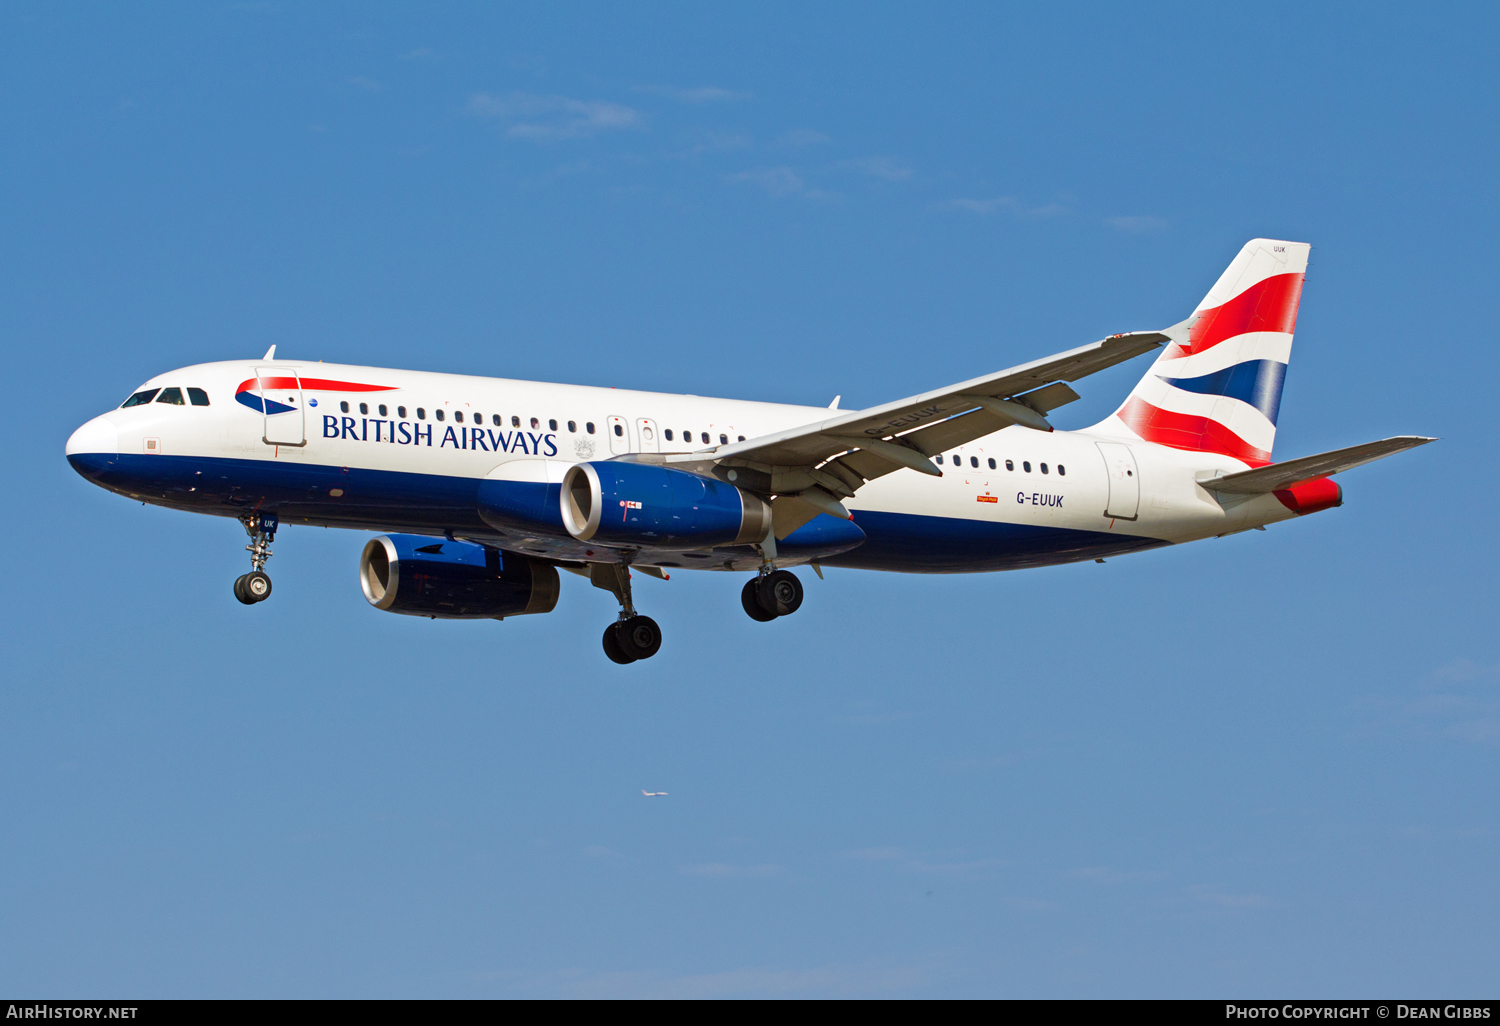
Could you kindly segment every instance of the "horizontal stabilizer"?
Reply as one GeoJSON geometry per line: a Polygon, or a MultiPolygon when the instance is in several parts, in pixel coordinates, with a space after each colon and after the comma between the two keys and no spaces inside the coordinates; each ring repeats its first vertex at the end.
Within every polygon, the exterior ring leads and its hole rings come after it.
{"type": "Polygon", "coordinates": [[[1302,482],[1333,475],[1438,439],[1421,436],[1397,436],[1394,437],[1235,473],[1199,482],[1205,489],[1229,493],[1252,494],[1276,492],[1302,482]]]}

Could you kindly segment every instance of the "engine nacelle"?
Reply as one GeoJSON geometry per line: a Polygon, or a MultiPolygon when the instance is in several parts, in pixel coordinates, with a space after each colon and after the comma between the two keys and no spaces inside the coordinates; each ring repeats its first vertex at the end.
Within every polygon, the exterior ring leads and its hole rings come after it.
{"type": "Polygon", "coordinates": [[[710,546],[760,543],[771,529],[771,509],[763,500],[715,478],[654,465],[628,462],[600,461],[571,466],[563,477],[560,499],[562,522],[574,539],[605,544],[637,544],[660,548],[692,549],[710,546]]]}
{"type": "Polygon", "coordinates": [[[550,565],[480,545],[421,536],[389,535],[375,538],[366,544],[360,559],[360,583],[367,600],[376,608],[396,613],[448,619],[503,618],[509,616],[551,612],[561,592],[557,569],[550,565]]]}

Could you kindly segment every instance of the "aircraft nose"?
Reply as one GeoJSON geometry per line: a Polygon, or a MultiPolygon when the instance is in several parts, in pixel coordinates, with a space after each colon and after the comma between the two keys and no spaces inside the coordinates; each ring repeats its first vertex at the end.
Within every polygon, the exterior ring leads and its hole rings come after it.
{"type": "Polygon", "coordinates": [[[66,443],[65,452],[70,464],[81,474],[87,477],[95,476],[103,471],[111,460],[118,454],[118,431],[114,425],[101,416],[87,422],[74,431],[66,443]]]}
{"type": "Polygon", "coordinates": [[[118,431],[114,424],[101,416],[88,421],[73,432],[66,444],[65,453],[69,456],[88,454],[103,454],[116,455],[118,451],[118,431]]]}

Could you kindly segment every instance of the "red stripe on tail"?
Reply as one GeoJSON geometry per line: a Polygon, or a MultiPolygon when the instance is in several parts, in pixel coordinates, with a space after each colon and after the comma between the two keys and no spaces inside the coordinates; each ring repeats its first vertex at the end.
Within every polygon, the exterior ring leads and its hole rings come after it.
{"type": "Polygon", "coordinates": [[[1223,425],[1207,417],[1184,414],[1163,410],[1132,395],[1117,415],[1129,428],[1146,441],[1184,450],[1210,452],[1231,456],[1255,467],[1271,463],[1271,454],[1252,445],[1223,425]]]}
{"type": "Polygon", "coordinates": [[[1294,332],[1304,275],[1289,273],[1266,278],[1220,306],[1201,311],[1189,329],[1190,337],[1187,346],[1173,345],[1163,355],[1163,359],[1177,358],[1203,352],[1230,338],[1249,332],[1279,332],[1290,333],[1294,332]]]}

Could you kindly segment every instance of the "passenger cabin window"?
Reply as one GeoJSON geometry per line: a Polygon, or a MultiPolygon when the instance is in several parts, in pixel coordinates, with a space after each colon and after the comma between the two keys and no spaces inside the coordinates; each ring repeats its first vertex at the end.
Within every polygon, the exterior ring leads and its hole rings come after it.
{"type": "Polygon", "coordinates": [[[171,387],[162,390],[156,402],[174,405],[185,405],[185,403],[181,389],[177,387],[171,387]]]}
{"type": "Polygon", "coordinates": [[[666,440],[670,442],[674,440],[674,433],[672,429],[665,429],[664,434],[666,440]]]}
{"type": "Polygon", "coordinates": [[[445,420],[445,411],[441,409],[437,409],[435,412],[436,419],[441,422],[445,420]]]}
{"type": "Polygon", "coordinates": [[[368,415],[368,404],[363,402],[359,404],[359,410],[362,415],[368,415]]]}
{"type": "Polygon", "coordinates": [[[737,436],[737,441],[741,442],[746,441],[745,436],[741,435],[737,436]]]}
{"type": "Polygon", "coordinates": [[[530,425],[532,429],[538,429],[540,423],[538,418],[532,417],[530,420],[530,425]]]}
{"type": "Polygon", "coordinates": [[[554,419],[549,419],[548,423],[549,425],[549,430],[554,431],[558,431],[558,422],[554,419]]]}
{"type": "Polygon", "coordinates": [[[503,426],[503,421],[501,415],[492,415],[492,422],[494,426],[499,427],[503,426]]]}
{"type": "Polygon", "coordinates": [[[425,419],[425,409],[420,407],[416,409],[416,415],[419,420],[425,419]]]}
{"type": "Polygon", "coordinates": [[[940,454],[934,457],[936,464],[944,464],[944,457],[940,454]]]}
{"type": "Polygon", "coordinates": [[[137,392],[132,395],[123,403],[121,408],[126,408],[150,403],[159,390],[154,388],[137,392]]]}
{"type": "Polygon", "coordinates": [[[710,444],[710,435],[706,432],[701,432],[701,439],[703,444],[710,444]]]}
{"type": "Polygon", "coordinates": [[[726,434],[720,434],[720,444],[728,444],[728,439],[726,434]]]}
{"type": "Polygon", "coordinates": [[[1014,472],[1014,464],[1012,460],[1007,459],[1005,462],[1005,466],[1007,471],[1014,472]]]}
{"type": "Polygon", "coordinates": [[[341,412],[347,413],[351,410],[347,401],[342,401],[339,403],[341,412]]]}
{"type": "Polygon", "coordinates": [[[464,415],[462,411],[455,411],[455,421],[461,423],[464,421],[464,415]]]}
{"type": "Polygon", "coordinates": [[[1042,463],[1038,466],[1042,474],[1049,474],[1049,469],[1047,463],[1042,463]]]}
{"type": "Polygon", "coordinates": [[[613,431],[616,436],[623,436],[623,427],[619,424],[614,424],[613,431]]]}
{"type": "Polygon", "coordinates": [[[188,387],[187,392],[191,405],[198,406],[209,406],[210,402],[206,391],[200,388],[192,387],[188,387]]]}
{"type": "Polygon", "coordinates": [[[511,421],[513,428],[519,428],[521,425],[520,418],[517,416],[512,416],[511,421]]]}
{"type": "Polygon", "coordinates": [[[1032,469],[1031,464],[1027,461],[1023,461],[1022,465],[1023,469],[1026,473],[1030,473],[1032,469]]]}
{"type": "Polygon", "coordinates": [[[1065,467],[1059,463],[1057,470],[1059,476],[1065,476],[1065,467]]]}
{"type": "Polygon", "coordinates": [[[970,459],[971,467],[978,468],[979,462],[977,457],[971,457],[970,459]]]}
{"type": "Polygon", "coordinates": [[[997,469],[997,464],[995,458],[989,458],[988,463],[989,469],[993,470],[997,469]]]}
{"type": "Polygon", "coordinates": [[[567,422],[568,431],[571,433],[577,433],[577,426],[575,421],[571,420],[567,422]]]}
{"type": "Polygon", "coordinates": [[[405,406],[397,406],[397,413],[399,418],[404,419],[407,417],[407,412],[405,406]]]}
{"type": "Polygon", "coordinates": [[[595,434],[595,426],[593,422],[587,422],[585,426],[587,434],[595,434]]]}
{"type": "Polygon", "coordinates": [[[379,416],[384,417],[388,415],[388,407],[384,404],[380,404],[378,407],[379,416]]]}

